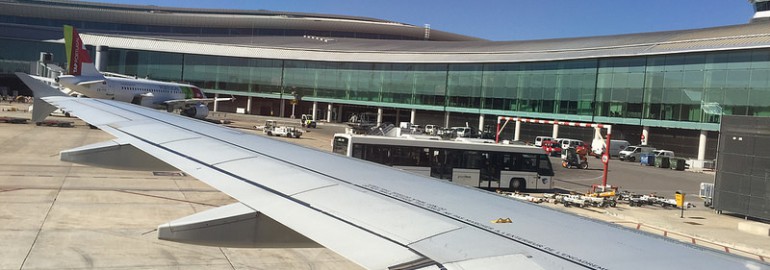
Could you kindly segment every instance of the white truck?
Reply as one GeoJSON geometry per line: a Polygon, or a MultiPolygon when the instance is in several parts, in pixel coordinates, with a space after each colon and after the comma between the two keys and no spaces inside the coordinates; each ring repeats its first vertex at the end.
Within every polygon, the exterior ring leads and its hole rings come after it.
{"type": "Polygon", "coordinates": [[[275,120],[267,120],[263,128],[263,132],[269,136],[283,136],[293,138],[300,138],[303,132],[294,127],[286,126],[278,126],[275,120]]]}

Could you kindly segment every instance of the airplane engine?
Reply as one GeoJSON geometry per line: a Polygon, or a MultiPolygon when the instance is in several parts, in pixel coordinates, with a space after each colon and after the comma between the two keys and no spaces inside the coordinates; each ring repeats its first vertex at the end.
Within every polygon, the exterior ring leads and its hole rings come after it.
{"type": "Polygon", "coordinates": [[[181,114],[186,116],[195,118],[200,119],[205,119],[207,116],[209,111],[208,107],[204,104],[197,104],[195,105],[189,106],[182,109],[181,114]]]}

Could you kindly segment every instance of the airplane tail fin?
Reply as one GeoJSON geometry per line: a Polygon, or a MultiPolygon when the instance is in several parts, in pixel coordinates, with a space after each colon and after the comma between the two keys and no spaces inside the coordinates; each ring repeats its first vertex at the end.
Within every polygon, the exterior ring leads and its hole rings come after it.
{"type": "Polygon", "coordinates": [[[84,47],[84,45],[76,29],[69,25],[64,25],[63,29],[64,33],[66,54],[68,63],[68,74],[78,76],[87,76],[96,75],[101,76],[101,74],[97,71],[93,62],[88,52],[84,47]]]}

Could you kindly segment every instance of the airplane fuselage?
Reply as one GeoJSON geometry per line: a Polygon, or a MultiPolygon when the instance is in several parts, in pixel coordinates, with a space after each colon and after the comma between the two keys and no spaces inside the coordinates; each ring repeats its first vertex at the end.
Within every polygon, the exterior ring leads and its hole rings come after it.
{"type": "Polygon", "coordinates": [[[191,85],[156,81],[152,80],[114,77],[88,76],[79,76],[63,75],[58,78],[58,82],[65,87],[89,97],[103,99],[110,99],[125,102],[134,103],[138,103],[142,105],[161,108],[166,106],[165,101],[199,98],[206,98],[200,89],[191,85]]]}

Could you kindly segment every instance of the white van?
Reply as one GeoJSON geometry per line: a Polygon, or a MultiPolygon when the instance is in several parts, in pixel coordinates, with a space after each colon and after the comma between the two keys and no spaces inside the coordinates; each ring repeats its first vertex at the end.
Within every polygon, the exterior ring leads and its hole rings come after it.
{"type": "Polygon", "coordinates": [[[628,147],[619,153],[619,158],[622,162],[623,160],[632,161],[636,161],[640,159],[640,155],[643,153],[650,153],[655,150],[656,150],[656,148],[648,146],[628,146],[628,147]]]}
{"type": "MultiPolygon", "coordinates": [[[[609,156],[619,156],[620,152],[628,147],[631,144],[625,140],[610,140],[610,147],[609,156]]],[[[595,140],[592,145],[592,152],[597,156],[595,157],[600,158],[604,153],[605,148],[606,140],[599,141],[595,140]]]]}
{"type": "Polygon", "coordinates": [[[557,140],[561,143],[562,147],[562,149],[567,149],[573,147],[571,148],[576,148],[579,146],[583,146],[585,145],[583,141],[582,140],[572,139],[564,138],[566,139],[561,139],[557,140]]]}
{"type": "Polygon", "coordinates": [[[556,140],[553,137],[545,136],[537,136],[535,139],[534,145],[541,148],[543,140],[544,141],[549,141],[547,140],[554,141],[556,140]]]}

